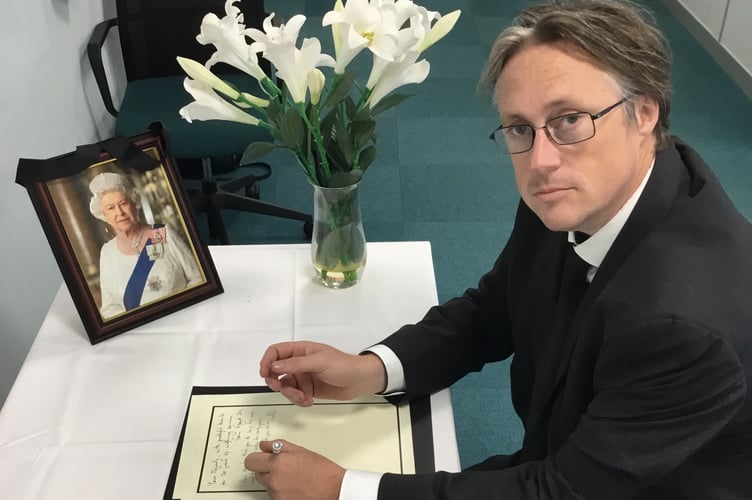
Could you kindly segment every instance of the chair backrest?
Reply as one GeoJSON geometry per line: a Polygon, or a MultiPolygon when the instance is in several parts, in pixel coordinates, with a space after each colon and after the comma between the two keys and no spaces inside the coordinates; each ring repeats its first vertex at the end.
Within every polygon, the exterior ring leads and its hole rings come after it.
{"type": "MultiPolygon", "coordinates": [[[[173,75],[179,75],[183,73],[176,61],[177,56],[188,57],[204,63],[214,51],[214,46],[202,46],[196,39],[200,29],[201,20],[208,12],[214,12],[219,18],[224,17],[225,0],[116,0],[119,34],[127,81],[173,75]]],[[[239,7],[244,17],[244,22],[247,27],[261,28],[265,14],[263,0],[239,0],[235,5],[239,7]]],[[[227,65],[218,66],[214,71],[221,72],[235,71],[227,65]]]]}

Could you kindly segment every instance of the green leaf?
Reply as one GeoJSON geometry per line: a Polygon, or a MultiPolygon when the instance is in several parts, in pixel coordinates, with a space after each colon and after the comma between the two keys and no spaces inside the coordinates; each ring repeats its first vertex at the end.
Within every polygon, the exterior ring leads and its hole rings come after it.
{"type": "Polygon", "coordinates": [[[358,110],[351,96],[347,96],[344,100],[345,110],[347,118],[351,121],[353,121],[358,113],[358,110]]]}
{"type": "Polygon", "coordinates": [[[376,140],[375,139],[376,122],[370,118],[366,120],[354,121],[352,124],[352,139],[354,148],[359,149],[365,146],[370,141],[376,140]]]}
{"type": "Polygon", "coordinates": [[[240,163],[242,166],[254,160],[263,156],[274,149],[278,147],[276,144],[269,142],[261,141],[259,142],[255,142],[246,147],[243,153],[240,163]]]}
{"type": "Polygon", "coordinates": [[[352,70],[346,72],[339,78],[335,77],[335,81],[334,84],[323,102],[323,106],[336,106],[336,104],[345,98],[349,93],[356,76],[356,72],[352,70]]]}
{"type": "Polygon", "coordinates": [[[360,109],[353,119],[353,121],[365,121],[372,120],[372,114],[370,109],[367,106],[360,109]]]}
{"type": "Polygon", "coordinates": [[[280,130],[282,136],[285,143],[296,149],[300,149],[305,142],[306,135],[305,124],[296,109],[289,109],[282,118],[280,130]]]}
{"type": "Polygon", "coordinates": [[[333,130],[335,125],[336,119],[336,110],[331,110],[323,119],[321,122],[320,128],[324,141],[325,147],[329,147],[331,143],[334,139],[334,135],[333,130]]]}
{"type": "Polygon", "coordinates": [[[371,110],[372,115],[376,115],[382,112],[399,104],[406,99],[412,96],[405,94],[393,94],[386,97],[377,103],[371,110]]]}
{"type": "Polygon", "coordinates": [[[350,231],[349,225],[336,228],[332,231],[324,236],[323,239],[317,249],[316,256],[316,261],[319,266],[332,271],[340,263],[341,258],[344,254],[345,248],[349,245],[348,238],[350,231]]]}
{"type": "Polygon", "coordinates": [[[334,188],[341,187],[350,186],[360,181],[362,177],[362,172],[359,168],[344,172],[333,172],[326,187],[334,188]]]}
{"type": "Polygon", "coordinates": [[[371,145],[361,151],[359,159],[360,159],[359,166],[361,171],[365,172],[366,170],[376,158],[378,153],[376,147],[371,145]]]}
{"type": "Polygon", "coordinates": [[[343,172],[347,171],[351,168],[349,163],[346,160],[343,154],[337,146],[335,142],[332,142],[326,149],[327,153],[327,157],[329,161],[331,173],[337,172],[338,171],[343,172]]]}
{"type": "Polygon", "coordinates": [[[266,114],[268,118],[268,122],[276,126],[279,124],[280,116],[280,107],[278,101],[275,99],[270,99],[270,103],[266,109],[266,114]]]}
{"type": "Polygon", "coordinates": [[[341,153],[346,166],[351,167],[353,162],[353,155],[352,138],[346,126],[340,122],[337,122],[335,126],[335,139],[336,147],[341,153]]]}

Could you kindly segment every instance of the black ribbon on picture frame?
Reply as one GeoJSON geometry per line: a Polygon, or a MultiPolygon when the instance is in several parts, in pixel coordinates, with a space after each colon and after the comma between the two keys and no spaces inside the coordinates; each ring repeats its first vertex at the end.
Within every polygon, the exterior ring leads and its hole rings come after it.
{"type": "MultiPolygon", "coordinates": [[[[101,155],[103,151],[116,158],[122,167],[143,171],[154,169],[160,165],[159,161],[134,144],[128,137],[117,136],[96,143],[77,146],[75,152],[68,154],[48,159],[31,159],[21,158],[18,163],[15,182],[27,188],[32,184],[40,182],[46,182],[54,179],[72,176],[87,169],[93,164],[102,161],[101,155]]],[[[161,123],[155,122],[149,125],[148,130],[166,137],[166,132],[161,123]]]]}

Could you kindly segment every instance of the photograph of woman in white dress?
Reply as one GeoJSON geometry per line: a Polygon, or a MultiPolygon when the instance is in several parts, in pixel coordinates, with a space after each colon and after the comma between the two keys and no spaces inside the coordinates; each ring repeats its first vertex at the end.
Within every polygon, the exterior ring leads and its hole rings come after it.
{"type": "Polygon", "coordinates": [[[101,247],[99,259],[99,277],[101,293],[100,315],[105,320],[176,293],[203,281],[203,276],[199,269],[195,255],[174,228],[163,224],[148,224],[142,220],[141,194],[128,177],[117,172],[101,172],[89,182],[90,199],[89,210],[93,216],[105,222],[114,236],[101,247]]]}

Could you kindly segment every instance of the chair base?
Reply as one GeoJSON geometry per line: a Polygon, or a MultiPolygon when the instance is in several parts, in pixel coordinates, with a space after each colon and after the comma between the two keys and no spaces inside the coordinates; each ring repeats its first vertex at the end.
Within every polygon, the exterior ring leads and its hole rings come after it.
{"type": "Polygon", "coordinates": [[[312,235],[313,223],[311,215],[274,204],[259,199],[259,186],[258,182],[268,177],[271,173],[271,168],[268,164],[261,162],[252,163],[244,166],[249,167],[263,168],[267,172],[259,176],[250,174],[220,184],[212,174],[209,159],[203,159],[202,163],[204,170],[204,176],[201,191],[189,190],[189,198],[196,214],[206,213],[209,227],[209,236],[223,245],[230,244],[226,229],[221,216],[221,211],[226,209],[303,221],[303,231],[309,239],[312,235]],[[245,196],[236,193],[241,190],[245,190],[245,196]]]}

